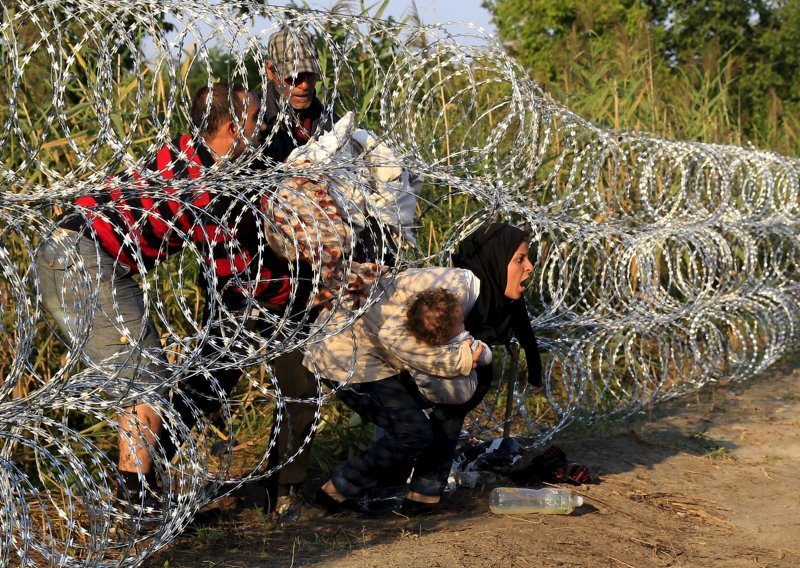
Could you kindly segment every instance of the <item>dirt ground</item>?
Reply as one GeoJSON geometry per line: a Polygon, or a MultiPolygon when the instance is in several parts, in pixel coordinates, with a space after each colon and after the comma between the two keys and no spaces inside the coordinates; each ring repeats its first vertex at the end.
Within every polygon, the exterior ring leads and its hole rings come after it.
{"type": "Polygon", "coordinates": [[[286,527],[272,527],[259,516],[259,491],[226,500],[219,523],[183,536],[148,561],[147,566],[190,567],[318,566],[323,567],[498,567],[561,566],[612,567],[686,566],[697,567],[800,567],[800,364],[783,362],[751,382],[712,388],[657,408],[634,421],[597,426],[585,432],[567,431],[555,440],[571,460],[587,465],[600,480],[595,484],[577,488],[586,502],[570,516],[496,515],[488,511],[489,486],[454,491],[441,513],[412,519],[393,513],[371,519],[348,513],[305,519],[286,527]]]}

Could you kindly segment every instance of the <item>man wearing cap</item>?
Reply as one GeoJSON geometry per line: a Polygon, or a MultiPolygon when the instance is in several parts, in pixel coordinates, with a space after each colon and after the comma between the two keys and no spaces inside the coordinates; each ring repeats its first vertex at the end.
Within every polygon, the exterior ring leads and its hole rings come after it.
{"type": "Polygon", "coordinates": [[[269,59],[266,63],[266,73],[270,83],[265,90],[265,116],[266,128],[262,134],[265,144],[264,155],[276,162],[284,162],[294,149],[305,144],[309,139],[323,131],[329,131],[337,118],[331,111],[326,113],[323,105],[316,97],[315,87],[322,74],[313,37],[306,29],[295,30],[283,28],[270,37],[268,45],[269,59]]]}
{"type": "MultiPolygon", "coordinates": [[[[304,145],[314,136],[331,129],[338,117],[327,111],[316,96],[315,87],[322,75],[314,39],[307,30],[283,28],[270,36],[268,43],[269,59],[266,63],[266,72],[269,83],[265,89],[265,117],[266,127],[262,134],[264,145],[264,167],[272,167],[275,162],[284,162],[295,148],[304,145]]],[[[277,445],[270,456],[270,466],[279,464],[303,447],[303,451],[297,455],[268,480],[264,510],[271,513],[276,522],[288,522],[299,519],[301,502],[298,492],[307,475],[310,444],[303,444],[309,436],[317,408],[314,402],[318,395],[316,378],[302,364],[303,354],[300,349],[274,359],[272,365],[278,386],[284,396],[309,402],[287,402],[282,420],[278,421],[277,409],[274,417],[272,437],[277,436],[277,445]]],[[[304,289],[301,281],[298,295],[307,297],[298,298],[294,305],[305,306],[310,290],[304,289]]],[[[301,280],[309,281],[308,275],[298,274],[301,280]]],[[[310,314],[308,321],[314,321],[316,314],[310,314]]]]}
{"type": "MultiPolygon", "coordinates": [[[[265,160],[260,165],[267,167],[286,161],[292,151],[333,128],[339,117],[317,99],[315,87],[322,74],[313,37],[306,29],[282,28],[271,36],[268,43],[269,59],[266,63],[266,73],[269,80],[264,99],[266,129],[262,133],[265,160]]],[[[300,349],[275,359],[272,364],[278,386],[284,396],[309,401],[286,403],[282,423],[275,417],[273,429],[277,427],[277,452],[270,454],[270,466],[279,464],[298,450],[305,440],[310,440],[310,430],[317,408],[315,400],[318,396],[316,377],[302,365],[304,355],[300,349]]],[[[299,486],[305,481],[308,467],[309,447],[306,443],[303,451],[282,467],[268,482],[265,511],[272,511],[272,518],[278,522],[294,520],[300,516],[299,486]]],[[[388,229],[372,216],[366,215],[367,227],[358,236],[355,260],[371,262],[375,260],[375,251],[384,250],[383,262],[385,266],[394,264],[398,246],[388,229]]],[[[297,306],[307,305],[308,290],[298,293],[297,306]]],[[[300,291],[308,277],[300,273],[300,291]]],[[[316,319],[317,310],[307,315],[312,322],[316,319]]]]}
{"type": "MultiPolygon", "coordinates": [[[[255,162],[255,169],[270,169],[286,159],[294,148],[304,145],[316,133],[331,129],[335,117],[327,113],[315,94],[315,87],[322,74],[312,36],[308,31],[283,28],[270,37],[268,47],[270,60],[265,64],[269,83],[264,90],[265,126],[262,132],[262,159],[255,162]]],[[[302,365],[303,353],[298,350],[276,357],[270,364],[283,400],[304,400],[308,402],[285,402],[281,417],[276,409],[270,440],[277,441],[269,456],[269,467],[283,466],[269,479],[264,509],[279,523],[299,520],[301,509],[299,490],[307,475],[311,429],[318,406],[316,402],[318,395],[316,378],[302,365]]],[[[172,402],[189,429],[200,419],[195,408],[206,416],[222,408],[221,394],[230,395],[243,374],[238,363],[241,354],[237,350],[248,351],[247,340],[237,342],[239,348],[225,348],[221,336],[240,336],[242,331],[268,334],[272,332],[268,321],[275,318],[252,316],[253,306],[243,297],[230,294],[229,279],[218,278],[217,291],[222,305],[217,304],[218,314],[204,313],[205,321],[215,320],[209,328],[206,355],[211,356],[216,348],[220,351],[213,377],[215,384],[200,376],[185,388],[184,396],[172,402]]],[[[294,296],[288,293],[289,286],[285,286],[284,297],[271,296],[266,310],[281,317],[288,314],[294,322],[314,321],[316,314],[307,312],[311,297],[313,271],[306,262],[297,262],[289,272],[287,263],[259,242],[241,242],[251,256],[250,265],[281,277],[272,279],[277,283],[289,276],[293,282],[294,296]]]]}

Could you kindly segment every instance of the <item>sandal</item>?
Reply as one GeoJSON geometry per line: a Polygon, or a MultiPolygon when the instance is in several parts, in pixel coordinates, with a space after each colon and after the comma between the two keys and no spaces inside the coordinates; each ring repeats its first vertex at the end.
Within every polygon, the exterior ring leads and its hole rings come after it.
{"type": "Polygon", "coordinates": [[[404,498],[400,511],[405,516],[413,517],[427,515],[436,512],[439,508],[441,502],[433,503],[426,503],[414,500],[408,498],[404,498]]]}

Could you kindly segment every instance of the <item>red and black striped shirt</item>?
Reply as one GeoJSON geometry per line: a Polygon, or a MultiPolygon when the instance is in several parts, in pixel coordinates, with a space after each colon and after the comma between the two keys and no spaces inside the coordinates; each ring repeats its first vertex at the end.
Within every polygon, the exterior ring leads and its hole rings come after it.
{"type": "Polygon", "coordinates": [[[261,204],[261,199],[251,199],[239,192],[220,189],[221,184],[187,184],[184,180],[195,180],[201,177],[203,169],[214,165],[214,159],[205,147],[192,147],[190,135],[183,135],[161,149],[147,167],[150,172],[158,172],[158,177],[140,172],[129,172],[109,180],[101,192],[80,197],[75,202],[77,214],[66,217],[60,225],[78,232],[88,226],[103,249],[135,272],[152,269],[161,260],[183,251],[193,242],[199,249],[204,262],[213,267],[218,280],[218,289],[224,290],[226,296],[252,297],[274,306],[284,305],[289,299],[291,288],[289,268],[286,261],[277,258],[261,237],[259,216],[251,203],[261,204]]]}

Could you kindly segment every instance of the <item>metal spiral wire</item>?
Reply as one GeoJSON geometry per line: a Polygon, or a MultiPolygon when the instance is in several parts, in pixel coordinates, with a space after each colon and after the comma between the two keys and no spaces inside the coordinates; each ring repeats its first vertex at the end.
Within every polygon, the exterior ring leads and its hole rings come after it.
{"type": "MultiPolygon", "coordinates": [[[[446,265],[459,239],[486,220],[503,220],[527,228],[536,269],[527,299],[544,354],[545,394],[531,393],[511,352],[497,350],[498,388],[467,421],[472,435],[493,436],[509,427],[531,447],[543,444],[573,420],[631,413],[714,382],[750,379],[797,345],[799,160],[751,148],[671,141],[633,132],[612,131],[582,119],[546,95],[492,40],[475,29],[480,47],[437,26],[415,27],[358,16],[276,8],[254,2],[21,0],[3,4],[0,21],[0,172],[0,345],[4,358],[0,387],[0,565],[137,565],[180,533],[198,509],[238,484],[274,473],[304,448],[278,464],[267,463],[291,397],[282,394],[270,364],[274,358],[346,329],[380,296],[376,287],[350,315],[314,323],[310,316],[290,318],[302,278],[293,273],[288,308],[280,313],[260,311],[254,299],[245,311],[268,331],[256,334],[218,297],[216,276],[203,261],[203,247],[176,225],[168,232],[184,246],[152,269],[137,255],[145,304],[162,343],[167,366],[165,375],[142,372],[133,383],[108,366],[89,363],[81,353],[98,300],[95,292],[85,297],[67,338],[44,311],[35,259],[60,214],[75,214],[75,197],[105,191],[112,178],[122,192],[136,190],[141,182],[115,177],[119,171],[136,171],[147,177],[148,191],[173,199],[201,187],[236,204],[216,216],[197,211],[207,223],[235,229],[246,210],[269,235],[281,230],[253,196],[278,195],[275,207],[301,227],[276,244],[265,237],[255,245],[285,255],[319,248],[318,234],[345,230],[340,243],[346,262],[356,258],[351,236],[363,229],[366,216],[401,239],[395,271],[409,266],[446,265]],[[340,146],[326,155],[253,172],[257,149],[204,170],[200,180],[165,182],[159,172],[143,173],[143,166],[182,129],[189,134],[190,78],[199,71],[211,84],[218,53],[229,56],[226,80],[257,91],[266,85],[267,38],[283,25],[313,32],[327,67],[319,87],[328,115],[354,110],[356,122],[369,122],[379,142],[392,150],[392,163],[378,164],[368,155],[340,146]],[[123,422],[138,422],[128,409],[133,400],[146,402],[164,421],[164,436],[182,445],[170,462],[159,444],[149,446],[166,505],[154,515],[132,515],[114,507],[113,494],[122,481],[109,442],[123,422]],[[212,375],[230,365],[222,355],[234,345],[245,346],[237,363],[249,379],[248,403],[260,411],[275,408],[278,427],[253,456],[232,466],[242,425],[240,401],[229,399],[212,375]],[[394,189],[375,171],[392,166],[424,181],[416,222],[399,226],[399,204],[375,204],[394,189]],[[167,398],[186,398],[185,384],[205,376],[223,403],[216,423],[189,401],[196,424],[190,431],[167,398]],[[291,216],[319,206],[291,183],[297,176],[325,181],[340,208],[342,223],[323,212],[309,220],[291,216]],[[413,232],[428,219],[438,224],[437,246],[424,246],[431,236],[413,232]],[[210,340],[209,330],[222,321],[232,322],[230,338],[210,340]],[[212,318],[204,318],[195,300],[202,295],[212,318]],[[259,69],[258,81],[247,83],[250,61],[259,69]],[[515,399],[514,414],[506,414],[508,395],[515,399]]],[[[320,423],[332,393],[318,381],[313,429],[320,423]]],[[[78,257],[69,258],[89,290],[96,290],[95,278],[78,257]]],[[[311,292],[322,289],[323,261],[314,258],[311,292]]],[[[334,307],[344,307],[349,271],[335,294],[334,307]]],[[[388,263],[389,251],[379,247],[372,255],[379,264],[388,263]]],[[[123,338],[134,345],[142,338],[122,329],[123,338]]]]}

